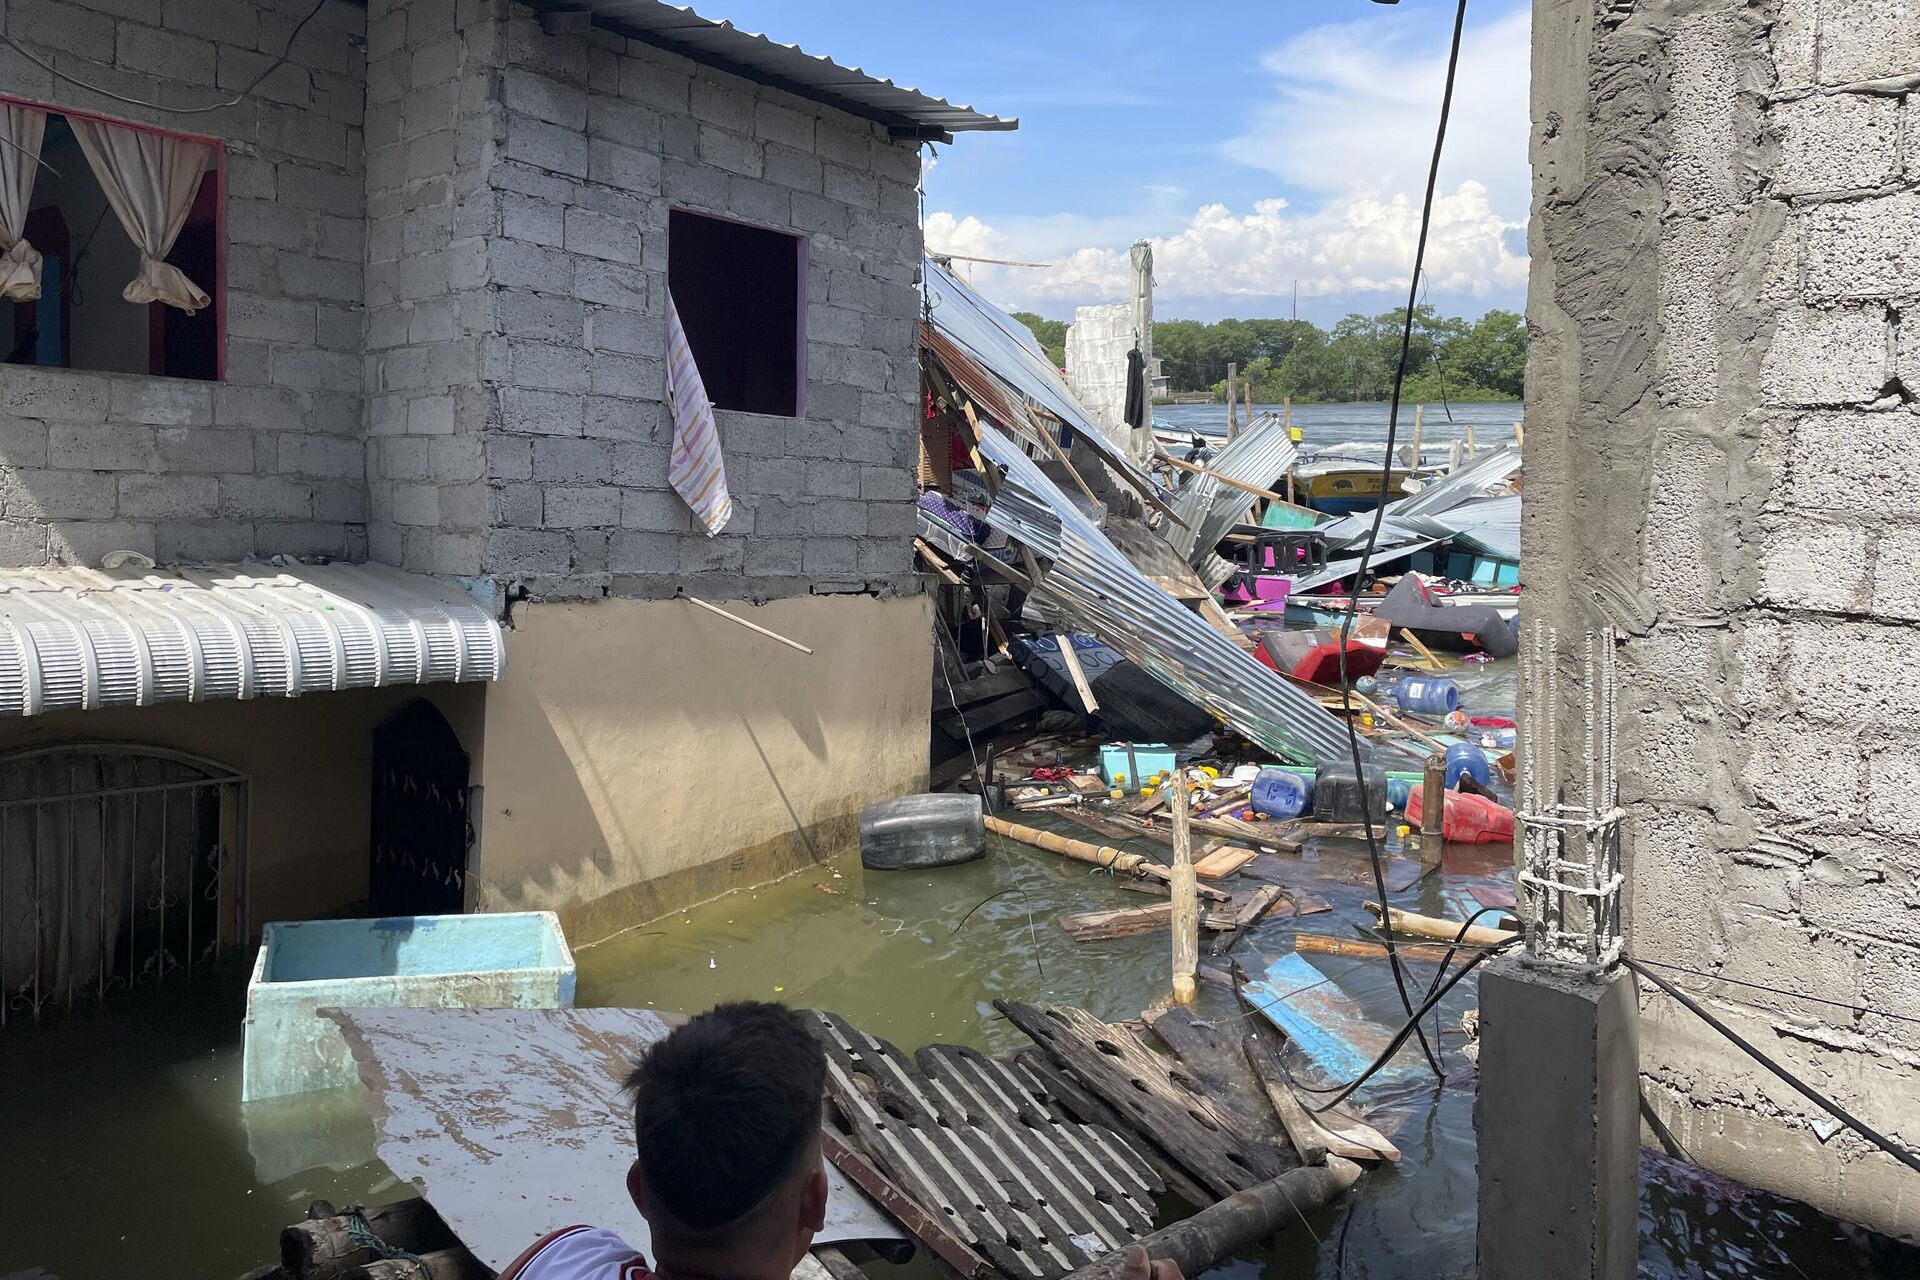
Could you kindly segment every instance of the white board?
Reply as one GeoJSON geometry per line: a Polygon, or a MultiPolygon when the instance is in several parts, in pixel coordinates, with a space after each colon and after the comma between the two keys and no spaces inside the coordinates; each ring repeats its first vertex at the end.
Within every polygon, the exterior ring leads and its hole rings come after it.
{"type": "MultiPolygon", "coordinates": [[[[354,1057],[378,1133],[377,1154],[396,1176],[415,1185],[477,1258],[498,1272],[543,1234],[562,1226],[584,1223],[611,1229],[651,1259],[649,1232],[626,1192],[625,1179],[634,1156],[632,1108],[621,1086],[644,1047],[664,1037],[670,1028],[652,1011],[628,1009],[480,1010],[384,1008],[322,1011],[339,1025],[354,1057]]],[[[826,1225],[817,1242],[906,1239],[877,1206],[828,1164],[830,1190],[826,1225]]]]}

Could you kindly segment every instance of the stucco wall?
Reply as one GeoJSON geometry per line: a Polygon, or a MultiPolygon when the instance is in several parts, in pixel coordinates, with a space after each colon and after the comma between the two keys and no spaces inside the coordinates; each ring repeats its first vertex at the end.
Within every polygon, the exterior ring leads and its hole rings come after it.
{"type": "MultiPolygon", "coordinates": [[[[0,91],[56,106],[218,137],[226,170],[227,377],[225,383],[9,367],[0,379],[0,564],[93,563],[106,551],[130,548],[162,559],[237,559],[253,552],[365,556],[366,478],[362,442],[361,314],[364,189],[361,175],[365,12],[351,2],[330,0],[301,34],[284,65],[236,107],[188,116],[138,106],[61,81],[6,46],[0,46],[0,91]]],[[[15,0],[0,7],[7,35],[67,74],[126,97],[194,106],[231,97],[286,49],[294,24],[309,6],[206,0],[128,4],[124,0],[15,0]]],[[[92,292],[117,304],[126,306],[144,329],[145,309],[116,303],[121,281],[92,292]]],[[[103,242],[125,242],[125,232],[109,217],[99,232],[103,242]]]]}
{"type": "MultiPolygon", "coordinates": [[[[1920,1134],[1920,1028],[1920,965],[1920,811],[1911,800],[1920,765],[1915,668],[1920,507],[1913,501],[1920,375],[1910,334],[1920,322],[1920,153],[1914,149],[1920,0],[1774,0],[1753,4],[1657,0],[1597,6],[1582,0],[1539,0],[1534,11],[1530,353],[1527,406],[1526,609],[1575,636],[1602,619],[1621,627],[1620,753],[1627,832],[1630,950],[1700,996],[1739,1033],[1897,1141],[1920,1134]]],[[[1690,1159],[1886,1231],[1920,1236],[1920,1185],[1670,1001],[1642,992],[1642,1084],[1647,1101],[1690,1159]]],[[[1576,707],[1566,707],[1561,740],[1578,745],[1576,707]]]]}
{"type": "Polygon", "coordinates": [[[735,886],[772,878],[849,846],[861,806],[925,786],[930,701],[931,623],[926,596],[786,598],[763,606],[735,605],[743,616],[815,649],[807,656],[680,601],[533,604],[517,610],[505,680],[487,690],[479,849],[474,871],[479,909],[559,909],[572,942],[588,942],[735,886]]]}
{"type": "Polygon", "coordinates": [[[365,900],[368,886],[372,732],[386,716],[416,698],[425,697],[440,709],[472,755],[486,689],[477,685],[440,685],[351,691],[292,699],[276,698],[72,712],[0,721],[0,752],[78,742],[121,743],[171,748],[217,761],[250,777],[249,885],[252,929],[276,920],[313,918],[342,910],[365,900]]]}

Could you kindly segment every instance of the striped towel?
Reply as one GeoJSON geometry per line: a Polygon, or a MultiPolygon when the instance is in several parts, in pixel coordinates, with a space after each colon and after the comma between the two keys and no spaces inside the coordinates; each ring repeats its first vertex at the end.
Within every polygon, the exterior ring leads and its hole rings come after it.
{"type": "Polygon", "coordinates": [[[674,443],[668,470],[669,481],[689,506],[710,537],[721,531],[733,512],[713,412],[676,308],[669,294],[667,385],[669,405],[674,424],[674,443]]]}

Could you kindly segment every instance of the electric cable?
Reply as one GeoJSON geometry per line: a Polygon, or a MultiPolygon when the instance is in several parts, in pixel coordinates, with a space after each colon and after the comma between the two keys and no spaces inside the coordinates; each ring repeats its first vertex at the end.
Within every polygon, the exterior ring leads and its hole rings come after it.
{"type": "Polygon", "coordinates": [[[302,30],[324,7],[328,0],[316,0],[314,6],[294,27],[281,54],[274,60],[231,99],[199,107],[175,107],[132,97],[101,88],[69,74],[40,58],[4,32],[0,32],[0,40],[57,79],[101,96],[126,104],[177,115],[205,114],[238,106],[266,79],[289,61],[293,45],[302,30]]]}
{"type": "Polygon", "coordinates": [[[1891,1012],[1862,1005],[1838,1001],[1759,983],[1736,979],[1666,962],[1637,958],[1640,964],[1686,974],[1708,981],[1730,985],[1821,1005],[1857,1014],[1862,1014],[1920,1025],[1920,1017],[1891,1012]]]}
{"type": "Polygon", "coordinates": [[[1858,1135],[1916,1172],[1920,1172],[1920,1155],[1881,1134],[1795,1076],[1784,1067],[1723,1023],[1680,989],[1651,971],[1642,963],[1629,956],[1623,958],[1623,963],[1640,976],[1645,977],[1770,1072],[1841,1122],[1858,1135]]]}
{"type": "Polygon", "coordinates": [[[1375,508],[1367,539],[1349,587],[1348,606],[1341,623],[1339,652],[1342,710],[1348,733],[1349,749],[1361,806],[1364,834],[1382,914],[1382,931],[1397,992],[1435,1077],[1445,1077],[1436,1055],[1414,1013],[1405,973],[1388,914],[1390,904],[1366,781],[1359,731],[1353,716],[1352,688],[1347,667],[1347,650],[1357,618],[1359,594],[1377,545],[1393,469],[1392,455],[1418,297],[1436,195],[1438,175],[1456,79],[1468,0],[1458,0],[1412,271],[1390,405],[1387,435],[1383,453],[1380,500],[1375,508]]]}

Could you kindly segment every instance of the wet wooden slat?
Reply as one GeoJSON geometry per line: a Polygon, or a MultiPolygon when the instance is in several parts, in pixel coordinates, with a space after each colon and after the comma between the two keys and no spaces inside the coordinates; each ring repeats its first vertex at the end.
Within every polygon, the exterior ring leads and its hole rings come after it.
{"type": "Polygon", "coordinates": [[[836,1106],[848,1119],[858,1146],[924,1208],[1007,1275],[1018,1280],[1054,1280],[1151,1229],[1154,1196],[1163,1184],[1118,1138],[1064,1119],[1043,1105],[1045,1085],[967,1047],[932,1045],[911,1059],[883,1040],[867,1036],[832,1014],[816,1014],[817,1033],[828,1052],[829,1091],[836,1106]]]}
{"type": "Polygon", "coordinates": [[[1151,1031],[1175,1053],[1187,1073],[1197,1081],[1247,1142],[1271,1147],[1283,1169],[1301,1163],[1300,1155],[1283,1130],[1245,1056],[1238,1023],[1223,1028],[1198,1016],[1190,1007],[1174,1006],[1149,1011],[1145,1018],[1151,1031]]]}
{"type": "Polygon", "coordinates": [[[1177,1061],[1152,1052],[1124,1029],[1107,1024],[1080,1009],[1000,1000],[994,1006],[1071,1071],[1088,1088],[1124,1118],[1134,1133],[1150,1139],[1183,1167],[1218,1200],[1286,1171],[1286,1165],[1272,1147],[1247,1142],[1238,1132],[1233,1119],[1195,1080],[1181,1072],[1177,1061]]]}
{"type": "MultiPolygon", "coordinates": [[[[1047,1093],[1048,1109],[1061,1117],[1086,1123],[1096,1135],[1112,1136],[1130,1131],[1126,1120],[1092,1092],[1043,1049],[1030,1044],[1011,1055],[1012,1066],[1023,1079],[1031,1079],[1047,1093]]],[[[1213,1197],[1178,1164],[1156,1146],[1143,1141],[1136,1147],[1120,1142],[1138,1154],[1171,1191],[1197,1206],[1209,1203],[1213,1197]]]]}

